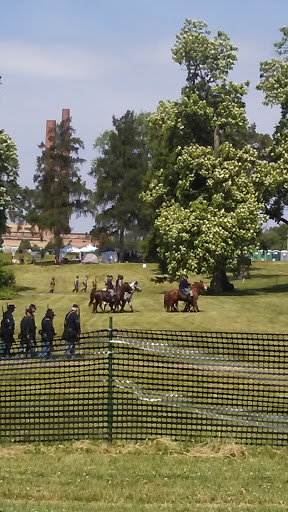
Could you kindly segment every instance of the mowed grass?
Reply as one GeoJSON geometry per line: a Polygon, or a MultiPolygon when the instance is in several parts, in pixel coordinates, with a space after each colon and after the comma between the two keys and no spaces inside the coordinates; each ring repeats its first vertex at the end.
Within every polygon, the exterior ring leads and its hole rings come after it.
{"type": "MultiPolygon", "coordinates": [[[[90,265],[74,264],[60,265],[57,269],[52,261],[45,261],[41,263],[10,266],[15,273],[18,295],[13,301],[16,305],[15,316],[17,330],[26,306],[33,302],[37,305],[36,322],[39,328],[47,307],[53,308],[56,314],[54,324],[58,334],[62,334],[64,317],[75,301],[80,305],[82,333],[109,327],[109,308],[103,313],[92,314],[92,308],[88,306],[90,289],[93,277],[97,276],[98,288],[103,288],[106,274],[113,274],[115,283],[118,273],[123,274],[125,281],[131,282],[138,279],[143,291],[133,296],[134,313],[130,313],[128,305],[124,314],[116,313],[112,314],[114,327],[121,329],[125,328],[185,331],[208,331],[288,333],[288,262],[253,262],[251,272],[252,278],[245,281],[233,280],[237,292],[214,297],[207,295],[199,297],[200,314],[168,313],[164,311],[163,296],[165,291],[179,286],[177,282],[157,284],[151,280],[157,275],[157,264],[148,264],[144,269],[142,264],[106,264],[90,265]],[[72,293],[76,274],[80,279],[80,289],[86,272],[88,276],[88,293],[72,293]],[[56,281],[55,294],[49,294],[49,282],[54,275],[56,281]]],[[[208,285],[211,279],[206,276],[190,276],[190,282],[202,278],[208,285]]],[[[6,309],[6,301],[1,301],[2,306],[6,309]]]]}
{"type": "Polygon", "coordinates": [[[239,445],[214,443],[196,446],[173,443],[165,438],[148,443],[136,444],[129,443],[113,445],[104,444],[99,445],[86,441],[46,446],[42,445],[0,446],[0,508],[1,512],[129,512],[191,512],[195,510],[199,512],[215,511],[222,512],[268,512],[287,511],[288,507],[288,449],[276,450],[268,447],[260,449],[252,448],[247,449],[239,445]]]}

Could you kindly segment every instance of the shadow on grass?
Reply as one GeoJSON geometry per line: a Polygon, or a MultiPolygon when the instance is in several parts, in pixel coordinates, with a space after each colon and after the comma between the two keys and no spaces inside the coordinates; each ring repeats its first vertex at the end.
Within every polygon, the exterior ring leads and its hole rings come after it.
{"type": "MultiPolygon", "coordinates": [[[[269,294],[288,293],[288,283],[286,284],[278,284],[268,287],[260,287],[256,289],[254,288],[248,288],[241,290],[240,290],[236,288],[233,292],[229,292],[221,294],[221,296],[231,296],[229,297],[238,296],[251,296],[269,294]]],[[[212,296],[214,295],[209,295],[212,296]]]]}
{"type": "Polygon", "coordinates": [[[31,291],[37,289],[34,287],[20,286],[16,286],[16,292],[20,293],[21,292],[26,292],[31,291]]]}

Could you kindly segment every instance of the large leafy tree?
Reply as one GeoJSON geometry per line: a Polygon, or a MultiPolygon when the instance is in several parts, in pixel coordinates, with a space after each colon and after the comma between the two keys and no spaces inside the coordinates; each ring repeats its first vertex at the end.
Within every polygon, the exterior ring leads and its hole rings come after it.
{"type": "Polygon", "coordinates": [[[282,36],[280,41],[275,43],[274,46],[276,53],[276,57],[268,61],[261,62],[260,67],[260,83],[256,87],[264,93],[264,105],[280,107],[280,119],[275,129],[273,141],[268,154],[268,159],[278,165],[282,170],[282,180],[279,180],[278,185],[273,191],[274,193],[272,197],[269,189],[265,191],[265,206],[267,215],[277,223],[282,222],[288,225],[288,220],[285,215],[285,209],[288,205],[288,158],[287,154],[288,144],[288,26],[280,28],[282,36]]]}
{"type": "Polygon", "coordinates": [[[0,236],[7,231],[6,221],[9,211],[15,203],[19,189],[17,183],[19,166],[16,146],[8,134],[4,130],[0,129],[0,236]]]}
{"type": "Polygon", "coordinates": [[[102,233],[107,233],[113,237],[119,237],[120,260],[122,259],[125,247],[125,233],[129,231],[140,232],[146,228],[144,220],[143,205],[138,197],[142,189],[142,184],[148,168],[147,123],[147,115],[143,113],[138,115],[129,110],[119,119],[113,116],[113,130],[106,131],[96,139],[94,147],[98,152],[99,156],[93,161],[90,175],[96,179],[96,187],[94,199],[97,208],[96,212],[94,232],[98,237],[102,233]]]}
{"type": "Polygon", "coordinates": [[[156,150],[152,154],[153,179],[144,198],[158,210],[155,225],[158,235],[159,251],[169,273],[175,277],[184,272],[207,273],[213,276],[210,289],[217,292],[234,288],[227,280],[226,269],[235,259],[244,255],[255,242],[263,220],[262,213],[264,209],[262,195],[269,175],[271,186],[277,180],[272,169],[267,169],[267,163],[259,158],[258,150],[234,143],[238,133],[249,132],[243,99],[249,83],[239,84],[228,80],[228,74],[236,62],[236,50],[225,33],[220,32],[212,39],[205,23],[187,19],[172,51],[174,60],[187,68],[187,84],[182,90],[181,98],[176,101],[160,102],[157,110],[151,117],[151,134],[156,150]]]}
{"type": "Polygon", "coordinates": [[[50,144],[47,149],[42,142],[39,147],[43,150],[37,161],[37,168],[34,175],[35,189],[24,191],[28,211],[27,220],[33,226],[37,225],[40,231],[47,230],[51,230],[55,236],[55,241],[59,240],[59,248],[61,243],[59,239],[60,235],[70,233],[70,218],[73,213],[80,214],[86,212],[87,200],[86,202],[87,191],[85,185],[81,178],[79,166],[85,161],[79,155],[79,151],[84,148],[83,142],[75,136],[75,131],[70,124],[62,122],[56,125],[56,134],[50,137],[50,144]]]}

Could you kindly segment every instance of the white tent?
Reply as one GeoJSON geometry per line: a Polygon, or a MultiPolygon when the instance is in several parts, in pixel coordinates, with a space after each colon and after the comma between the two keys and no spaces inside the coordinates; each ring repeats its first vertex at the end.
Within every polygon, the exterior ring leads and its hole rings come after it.
{"type": "Polygon", "coordinates": [[[98,250],[97,247],[96,247],[91,244],[89,244],[85,246],[80,249],[81,253],[93,253],[97,251],[98,250]]]}
{"type": "Polygon", "coordinates": [[[99,263],[99,260],[96,254],[94,253],[86,253],[82,259],[81,262],[83,264],[95,264],[99,263]]]}
{"type": "Polygon", "coordinates": [[[79,248],[75,247],[71,244],[69,244],[64,247],[65,248],[60,249],[60,260],[64,258],[66,255],[71,254],[78,254],[82,251],[79,248]]]}

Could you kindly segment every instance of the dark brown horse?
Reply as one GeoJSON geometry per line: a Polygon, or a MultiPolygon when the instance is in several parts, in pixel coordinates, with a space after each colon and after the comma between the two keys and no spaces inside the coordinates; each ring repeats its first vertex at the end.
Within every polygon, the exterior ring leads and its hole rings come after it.
{"type": "Polygon", "coordinates": [[[121,304],[121,312],[122,310],[122,301],[124,300],[124,296],[125,292],[130,293],[133,291],[129,284],[125,282],[118,289],[112,296],[108,290],[99,290],[91,291],[89,305],[93,304],[93,312],[97,313],[98,307],[104,312],[107,303],[110,307],[110,311],[119,311],[119,307],[121,304]],[[104,309],[102,304],[104,303],[104,309]],[[91,301],[92,298],[92,303],[91,301]]]}
{"type": "Polygon", "coordinates": [[[198,298],[201,293],[207,290],[206,284],[202,280],[194,283],[190,286],[190,296],[192,300],[186,295],[180,293],[179,289],[175,289],[165,292],[164,297],[164,307],[167,312],[171,312],[175,311],[178,312],[178,301],[182,301],[186,303],[184,311],[190,311],[199,312],[198,302],[198,298]]]}

